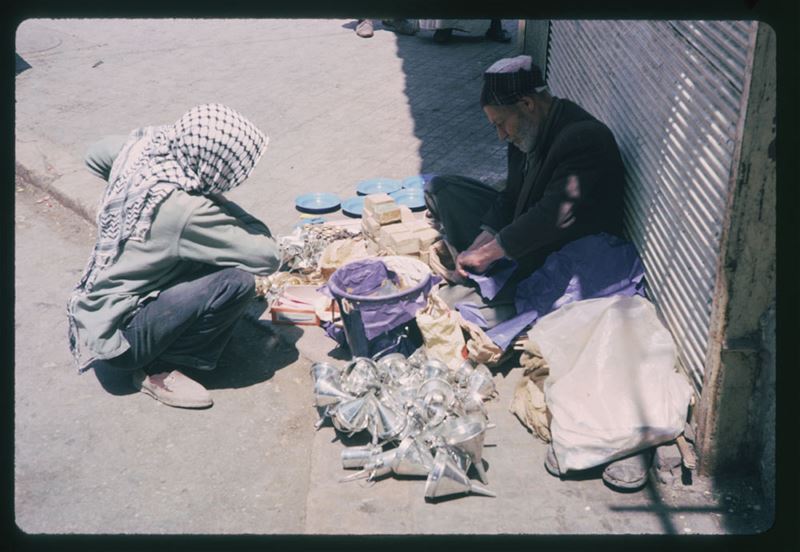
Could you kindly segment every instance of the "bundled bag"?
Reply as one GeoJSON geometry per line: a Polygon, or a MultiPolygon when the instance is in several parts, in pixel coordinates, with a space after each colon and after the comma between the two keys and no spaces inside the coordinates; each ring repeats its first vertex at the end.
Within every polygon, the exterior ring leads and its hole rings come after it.
{"type": "Polygon", "coordinates": [[[431,245],[428,251],[427,257],[427,261],[433,273],[440,276],[450,283],[462,283],[464,280],[455,271],[455,261],[445,240],[439,240],[431,245]]]}
{"type": "Polygon", "coordinates": [[[327,245],[320,255],[319,264],[320,270],[325,281],[340,267],[349,262],[366,258],[369,256],[364,240],[347,238],[334,241],[327,245]]]}
{"type": "Polygon", "coordinates": [[[638,295],[584,300],[569,304],[540,319],[527,335],[537,344],[551,371],[544,384],[546,404],[552,414],[550,426],[553,449],[561,472],[586,469],[612,461],[646,448],[673,440],[684,430],[692,389],[685,377],[676,370],[676,348],[671,335],[659,319],[652,303],[638,295]]]}
{"type": "Polygon", "coordinates": [[[528,340],[520,357],[520,364],[524,369],[521,379],[517,385],[509,410],[518,417],[520,421],[538,437],[548,444],[551,440],[550,425],[552,417],[546,403],[544,391],[544,384],[550,372],[548,365],[535,343],[528,340]]]}
{"type": "Polygon", "coordinates": [[[451,310],[445,302],[433,291],[429,296],[427,306],[416,314],[416,322],[422,336],[426,353],[429,358],[435,358],[446,364],[452,370],[457,369],[464,361],[465,340],[459,322],[457,312],[451,310]]]}

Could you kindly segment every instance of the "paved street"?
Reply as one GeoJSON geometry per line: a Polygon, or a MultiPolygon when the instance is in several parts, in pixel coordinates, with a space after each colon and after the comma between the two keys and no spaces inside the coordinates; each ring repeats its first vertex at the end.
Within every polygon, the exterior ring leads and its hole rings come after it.
{"type": "MultiPolygon", "coordinates": [[[[551,535],[616,534],[737,534],[765,530],[762,509],[749,479],[715,483],[696,476],[691,485],[652,484],[637,493],[615,494],[596,476],[561,482],[543,470],[545,447],[507,411],[521,369],[510,367],[495,374],[500,397],[487,405],[495,428],[488,432],[484,455],[491,489],[498,497],[467,496],[433,503],[424,501],[424,479],[386,477],[371,485],[363,482],[340,483],[342,439],[329,424],[315,432],[309,368],[314,360],[330,359],[334,344],[317,328],[273,327],[257,320],[261,303],[239,325],[217,371],[192,375],[209,388],[216,404],[207,411],[168,408],[116,381],[100,381],[91,373],[78,377],[68,351],[65,300],[81,273],[94,240],[93,217],[104,184],[84,170],[83,156],[90,143],[108,134],[123,134],[138,126],[172,122],[193,105],[214,100],[236,108],[270,136],[269,148],[248,182],[229,196],[268,224],[277,235],[288,233],[300,219],[293,200],[299,193],[325,191],[353,197],[359,180],[381,176],[400,178],[422,173],[461,173],[499,184],[505,173],[505,150],[479,108],[481,72],[497,58],[518,53],[515,40],[506,45],[464,36],[447,45],[434,44],[430,33],[400,37],[377,26],[374,38],[361,40],[353,31],[354,20],[106,20],[28,20],[19,27],[15,51],[32,67],[16,76],[15,343],[14,515],[17,526],[28,534],[461,534],[551,535]]],[[[516,21],[505,21],[506,29],[516,34],[516,21]]]]}

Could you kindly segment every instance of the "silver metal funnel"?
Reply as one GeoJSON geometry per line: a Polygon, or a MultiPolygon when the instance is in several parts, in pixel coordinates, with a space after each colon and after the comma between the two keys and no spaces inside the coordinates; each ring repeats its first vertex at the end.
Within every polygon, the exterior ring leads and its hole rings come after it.
{"type": "Polygon", "coordinates": [[[375,408],[370,418],[368,425],[371,434],[382,440],[391,440],[398,436],[403,430],[406,424],[406,417],[404,412],[396,410],[387,400],[375,400],[375,408]]]}
{"type": "Polygon", "coordinates": [[[314,406],[323,407],[333,405],[342,401],[346,401],[355,397],[343,390],[340,386],[338,381],[329,377],[322,377],[314,382],[314,406]]]}
{"type": "Polygon", "coordinates": [[[468,493],[474,493],[492,497],[496,496],[493,492],[471,482],[464,471],[454,462],[446,452],[438,450],[435,457],[433,468],[427,479],[425,490],[425,498],[436,498],[455,494],[468,493]]]}
{"type": "Polygon", "coordinates": [[[467,418],[453,418],[441,425],[445,426],[440,430],[439,434],[446,444],[457,447],[464,451],[470,458],[477,472],[482,483],[489,484],[482,461],[482,454],[486,424],[481,421],[467,418]]]}
{"type": "Polygon", "coordinates": [[[435,402],[440,403],[447,407],[452,404],[455,397],[454,391],[449,382],[441,378],[433,378],[426,381],[420,386],[416,396],[424,401],[422,402],[435,402]]]}
{"type": "Polygon", "coordinates": [[[331,414],[331,418],[335,426],[342,431],[353,433],[364,430],[367,426],[368,420],[374,407],[374,397],[370,392],[360,397],[341,402],[337,405],[331,414]]]}
{"type": "Polygon", "coordinates": [[[422,364],[422,373],[425,380],[436,378],[447,380],[449,376],[449,370],[446,364],[436,359],[429,359],[422,364]]]}
{"type": "Polygon", "coordinates": [[[322,378],[328,378],[334,381],[340,382],[341,370],[335,366],[327,362],[314,362],[310,369],[310,373],[314,382],[322,378]]]}
{"type": "Polygon", "coordinates": [[[480,370],[481,365],[469,376],[467,382],[467,387],[468,391],[478,394],[484,400],[488,399],[494,396],[496,389],[492,376],[488,369],[484,370],[480,370]]]}
{"type": "Polygon", "coordinates": [[[402,475],[427,476],[433,468],[433,463],[434,459],[429,450],[413,437],[410,436],[403,439],[397,448],[393,469],[395,473],[402,475]]]}
{"type": "Polygon", "coordinates": [[[455,384],[461,387],[466,387],[467,385],[469,375],[475,371],[475,367],[471,361],[467,359],[457,368],[454,374],[454,380],[455,384]]]}
{"type": "Polygon", "coordinates": [[[405,356],[401,353],[390,353],[377,361],[377,367],[382,382],[387,383],[391,383],[395,382],[408,372],[410,368],[405,356]]]}
{"type": "Polygon", "coordinates": [[[342,380],[342,388],[354,395],[358,396],[364,394],[371,388],[375,388],[380,386],[380,380],[377,367],[371,359],[364,357],[355,357],[345,368],[342,380]]]}
{"type": "Polygon", "coordinates": [[[472,463],[468,454],[458,447],[447,445],[439,445],[436,450],[442,450],[467,474],[472,463]]]}
{"type": "Polygon", "coordinates": [[[341,455],[342,467],[346,469],[362,468],[382,452],[382,447],[375,445],[358,446],[348,447],[341,451],[341,455]]]}
{"type": "Polygon", "coordinates": [[[346,482],[361,479],[373,479],[388,474],[392,471],[397,449],[393,449],[381,453],[372,458],[364,467],[362,470],[353,474],[340,479],[340,482],[346,482]]]}

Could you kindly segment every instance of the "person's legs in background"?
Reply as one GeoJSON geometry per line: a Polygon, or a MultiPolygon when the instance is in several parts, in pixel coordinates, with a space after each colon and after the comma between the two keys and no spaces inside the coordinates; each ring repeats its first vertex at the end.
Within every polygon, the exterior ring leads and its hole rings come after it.
{"type": "Polygon", "coordinates": [[[373,24],[372,19],[359,19],[355,30],[356,34],[360,37],[364,38],[368,38],[372,37],[374,33],[373,24]]]}

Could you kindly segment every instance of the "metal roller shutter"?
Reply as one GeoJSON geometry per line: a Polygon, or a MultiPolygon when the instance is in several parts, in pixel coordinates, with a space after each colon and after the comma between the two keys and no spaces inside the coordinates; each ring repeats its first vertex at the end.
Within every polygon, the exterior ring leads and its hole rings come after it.
{"type": "Polygon", "coordinates": [[[552,21],[546,77],[554,95],[574,100],[610,127],[618,140],[627,172],[626,213],[625,227],[630,239],[637,245],[646,268],[649,296],[653,298],[677,342],[680,360],[699,394],[702,387],[722,223],[727,202],[735,145],[743,111],[742,96],[756,24],[747,22],[661,21],[552,21]]]}

